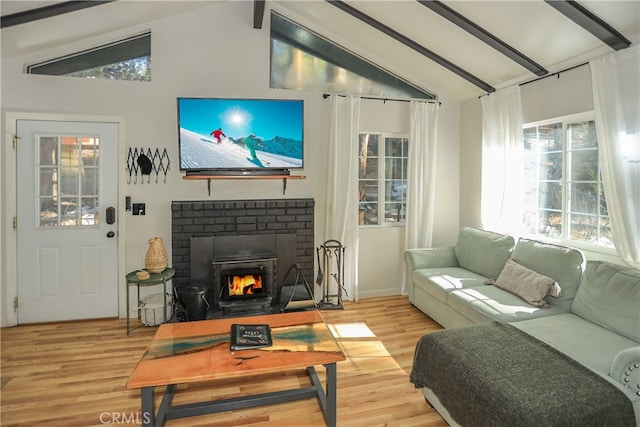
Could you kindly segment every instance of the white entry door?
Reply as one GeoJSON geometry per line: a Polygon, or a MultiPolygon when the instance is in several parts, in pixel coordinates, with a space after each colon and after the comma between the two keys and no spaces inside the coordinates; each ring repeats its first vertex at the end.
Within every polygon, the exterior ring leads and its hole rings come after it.
{"type": "Polygon", "coordinates": [[[17,205],[18,323],[30,323],[118,316],[117,219],[118,123],[106,123],[18,120],[16,126],[19,139],[17,154],[17,205]]]}

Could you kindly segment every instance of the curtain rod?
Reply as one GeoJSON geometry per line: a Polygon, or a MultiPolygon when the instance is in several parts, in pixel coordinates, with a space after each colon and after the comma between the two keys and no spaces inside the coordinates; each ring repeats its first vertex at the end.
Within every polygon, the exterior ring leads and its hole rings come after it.
{"type": "MultiPolygon", "coordinates": [[[[556,76],[559,78],[559,75],[562,73],[567,72],[572,70],[589,64],[589,62],[585,62],[585,63],[580,64],[561,70],[551,73],[548,74],[544,76],[536,78],[532,80],[517,84],[520,86],[522,86],[539,81],[540,80],[545,79],[549,77],[556,76]]],[[[481,95],[477,98],[481,98],[484,96],[488,96],[491,94],[489,93],[481,95]]]]}
{"type": "MultiPolygon", "coordinates": [[[[380,100],[384,102],[388,101],[405,102],[410,102],[410,99],[392,98],[378,97],[364,96],[360,96],[361,99],[380,100]]],[[[438,105],[442,105],[441,101],[414,98],[416,100],[431,103],[437,103],[438,105]]],[[[328,93],[324,93],[322,96],[324,100],[333,95],[328,93]]],[[[348,95],[337,94],[332,94],[338,96],[345,97],[348,95]]]]}
{"type": "Polygon", "coordinates": [[[556,76],[559,78],[559,75],[562,73],[567,72],[572,70],[589,64],[589,62],[584,62],[586,63],[579,64],[559,71],[545,75],[546,76],[539,77],[529,81],[524,82],[519,84],[519,86],[523,86],[540,80],[545,79],[549,77],[556,76]]]}

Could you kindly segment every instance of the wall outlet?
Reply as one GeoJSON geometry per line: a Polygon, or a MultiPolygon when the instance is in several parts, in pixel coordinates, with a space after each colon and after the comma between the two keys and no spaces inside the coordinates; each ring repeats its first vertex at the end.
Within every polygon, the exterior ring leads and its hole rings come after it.
{"type": "Polygon", "coordinates": [[[144,203],[133,203],[132,207],[133,215],[145,215],[145,212],[146,208],[144,203]]]}

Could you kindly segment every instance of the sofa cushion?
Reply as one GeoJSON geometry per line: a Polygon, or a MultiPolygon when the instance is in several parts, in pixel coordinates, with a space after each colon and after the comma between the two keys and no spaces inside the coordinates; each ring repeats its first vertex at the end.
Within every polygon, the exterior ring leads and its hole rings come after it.
{"type": "Polygon", "coordinates": [[[571,313],[557,315],[511,323],[517,328],[524,331],[554,347],[588,367],[602,374],[607,375],[616,356],[623,350],[638,345],[634,341],[606,329],[571,313]]]}
{"type": "Polygon", "coordinates": [[[520,238],[513,251],[511,258],[518,263],[539,273],[554,279],[559,285],[562,290],[562,295],[558,298],[549,298],[550,305],[558,304],[568,311],[574,298],[581,281],[584,267],[585,259],[581,251],[565,246],[551,244],[529,239],[520,238]]]}
{"type": "Polygon", "coordinates": [[[530,304],[539,307],[549,307],[546,299],[548,296],[559,297],[562,291],[555,280],[546,276],[540,274],[519,264],[511,259],[508,259],[504,268],[496,280],[489,280],[486,284],[491,284],[508,291],[520,297],[530,304]]]}
{"type": "Polygon", "coordinates": [[[546,316],[551,316],[568,312],[561,307],[553,306],[544,309],[526,303],[523,299],[509,292],[494,286],[487,285],[457,290],[449,294],[449,305],[454,309],[475,323],[483,323],[492,320],[513,322],[546,316]]]}
{"type": "Polygon", "coordinates": [[[506,261],[510,256],[515,242],[512,236],[500,234],[488,231],[470,227],[466,227],[459,234],[455,248],[455,253],[460,266],[473,272],[484,276],[491,279],[496,279],[502,270],[506,261]]]}
{"type": "Polygon", "coordinates": [[[634,340],[640,343],[640,270],[601,261],[588,261],[584,277],[571,308],[574,313],[589,321],[634,340]]]}
{"type": "Polygon", "coordinates": [[[483,285],[487,278],[460,267],[444,267],[442,268],[435,268],[421,269],[414,271],[413,276],[414,285],[433,297],[446,304],[448,300],[447,294],[453,290],[483,285]]]}

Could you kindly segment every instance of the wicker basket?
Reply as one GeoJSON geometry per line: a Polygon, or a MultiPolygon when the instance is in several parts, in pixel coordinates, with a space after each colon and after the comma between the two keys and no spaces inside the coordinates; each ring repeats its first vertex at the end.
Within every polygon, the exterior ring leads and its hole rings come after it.
{"type": "Polygon", "coordinates": [[[145,269],[152,273],[159,273],[163,271],[167,268],[168,264],[168,259],[167,254],[164,248],[162,238],[160,237],[154,237],[149,240],[149,247],[147,252],[145,256],[145,269]]]}
{"type": "Polygon", "coordinates": [[[162,293],[157,293],[142,298],[140,306],[140,314],[142,323],[147,326],[157,326],[164,323],[165,312],[168,320],[172,315],[171,311],[170,298],[167,298],[167,305],[164,304],[164,297],[162,293]],[[166,310],[163,314],[163,308],[166,310]]]}

